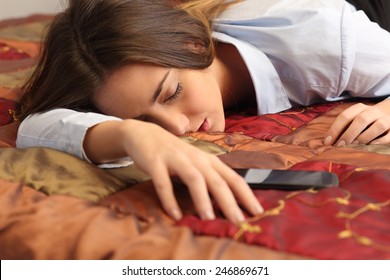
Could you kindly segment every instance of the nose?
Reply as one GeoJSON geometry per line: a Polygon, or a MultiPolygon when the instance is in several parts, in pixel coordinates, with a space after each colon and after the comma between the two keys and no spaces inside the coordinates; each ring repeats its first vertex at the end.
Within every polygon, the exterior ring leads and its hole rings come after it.
{"type": "Polygon", "coordinates": [[[189,131],[189,121],[188,117],[184,114],[180,112],[176,111],[170,111],[162,110],[160,111],[156,111],[151,114],[151,118],[153,122],[159,125],[165,129],[176,135],[180,135],[184,134],[189,131]]]}

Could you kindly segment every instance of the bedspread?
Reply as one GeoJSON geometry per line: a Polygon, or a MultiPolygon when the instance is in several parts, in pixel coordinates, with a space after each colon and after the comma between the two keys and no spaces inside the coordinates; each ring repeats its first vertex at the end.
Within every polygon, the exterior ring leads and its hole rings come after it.
{"type": "Polygon", "coordinates": [[[175,193],[185,214],[179,222],[172,221],[162,210],[152,184],[148,177],[134,166],[105,170],[64,153],[44,148],[16,149],[15,141],[18,124],[14,114],[21,85],[36,62],[43,28],[50,22],[51,16],[38,15],[30,17],[0,22],[0,259],[390,259],[390,147],[386,145],[352,145],[337,147],[323,145],[323,137],[337,114],[355,102],[330,103],[295,109],[277,114],[255,116],[249,112],[228,113],[225,133],[210,133],[200,132],[184,135],[181,139],[216,155],[233,168],[263,168],[331,171],[339,176],[340,186],[321,190],[289,191],[267,190],[254,190],[256,196],[265,208],[264,214],[254,217],[248,215],[245,223],[235,225],[226,220],[215,205],[217,220],[203,222],[197,216],[186,188],[175,182],[175,193]]]}

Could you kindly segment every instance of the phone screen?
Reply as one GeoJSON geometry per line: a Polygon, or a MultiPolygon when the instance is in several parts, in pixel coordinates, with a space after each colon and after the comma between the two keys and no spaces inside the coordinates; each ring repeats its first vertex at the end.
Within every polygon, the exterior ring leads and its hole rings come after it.
{"type": "Polygon", "coordinates": [[[318,189],[330,187],[335,187],[339,185],[338,177],[335,173],[320,171],[311,171],[289,170],[258,169],[236,169],[236,172],[243,176],[246,182],[254,189],[271,189],[294,190],[311,189],[309,188],[318,189]]]}

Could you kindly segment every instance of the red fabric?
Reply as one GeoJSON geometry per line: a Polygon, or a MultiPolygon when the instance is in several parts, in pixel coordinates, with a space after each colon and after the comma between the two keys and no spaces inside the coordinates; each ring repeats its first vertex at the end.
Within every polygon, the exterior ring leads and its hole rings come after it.
{"type": "Polygon", "coordinates": [[[7,45],[7,44],[0,42],[0,60],[18,60],[23,59],[31,57],[21,49],[17,49],[7,45]]]}
{"type": "Polygon", "coordinates": [[[315,118],[333,109],[338,103],[327,103],[310,107],[305,107],[296,109],[292,109],[282,113],[274,114],[270,114],[248,117],[248,115],[232,114],[228,115],[226,119],[226,125],[225,132],[229,133],[236,132],[242,132],[249,136],[263,140],[270,140],[277,135],[288,135],[296,129],[305,125],[315,118]]]}
{"type": "MultiPolygon", "coordinates": [[[[199,239],[190,235],[178,239],[179,227],[171,228],[164,219],[168,220],[162,211],[150,181],[113,195],[101,202],[113,211],[107,214],[106,210],[67,196],[43,196],[28,188],[13,187],[2,182],[3,190],[18,190],[17,194],[29,195],[20,197],[11,193],[3,198],[16,204],[7,208],[18,212],[17,204],[35,208],[26,214],[28,224],[19,219],[17,223],[12,221],[1,242],[11,255],[38,258],[73,258],[77,256],[90,259],[95,257],[104,258],[111,256],[118,258],[149,258],[154,248],[153,257],[172,258],[172,250],[177,258],[194,258],[194,251],[198,250],[197,258],[238,258],[242,256],[256,258],[267,257],[263,252],[254,254],[255,250],[267,248],[269,258],[282,258],[287,253],[294,253],[305,258],[328,259],[390,259],[390,170],[379,169],[373,170],[357,168],[353,164],[359,165],[356,155],[352,164],[340,156],[347,155],[338,149],[323,155],[323,151],[328,149],[317,142],[314,136],[308,138],[306,134],[284,142],[281,136],[289,135],[335,107],[340,103],[330,103],[305,108],[289,110],[283,113],[258,116],[250,116],[251,111],[244,114],[229,114],[226,121],[226,135],[207,136],[221,138],[219,143],[229,147],[243,142],[229,138],[229,133],[239,132],[261,140],[272,140],[280,144],[279,149],[269,143],[244,149],[240,146],[235,152],[240,153],[235,160],[242,164],[243,153],[248,162],[260,157],[257,163],[266,162],[262,165],[285,167],[300,160],[305,162],[296,164],[292,169],[305,170],[327,170],[338,174],[341,187],[325,189],[315,193],[309,191],[293,192],[270,190],[256,190],[255,194],[266,210],[264,216],[248,217],[247,222],[239,227],[226,220],[215,206],[219,219],[212,221],[201,221],[193,212],[190,201],[186,203],[188,215],[176,224],[190,228],[195,234],[231,238],[242,242],[229,243],[216,239],[199,239]],[[115,218],[117,214],[123,220],[97,220],[98,230],[85,221],[76,221],[69,211],[75,203],[80,203],[82,216],[94,216],[97,210],[102,212],[103,218],[115,218]],[[79,241],[100,240],[106,231],[99,232],[99,228],[113,228],[103,246],[96,246],[96,242],[85,243],[79,241]],[[58,240],[62,245],[64,238],[77,245],[76,249],[65,244],[58,251],[58,246],[52,246],[58,240]],[[286,155],[304,154],[292,161],[285,160],[286,155]],[[52,235],[52,229],[58,229],[65,226],[68,230],[52,235]],[[64,217],[71,221],[73,229],[63,225],[64,217]],[[318,154],[322,155],[324,159],[303,161],[318,154]],[[300,142],[314,140],[307,146],[299,146],[300,142]],[[49,236],[35,242],[34,236],[49,236]],[[345,164],[331,163],[328,159],[341,161],[345,164]],[[31,199],[34,203],[26,205],[26,197],[31,199]],[[113,234],[119,236],[123,233],[124,238],[112,238],[113,234]],[[40,204],[40,211],[36,211],[35,203],[40,204]],[[86,225],[92,227],[89,231],[81,227],[86,225]],[[268,248],[284,252],[276,254],[268,248]],[[80,235],[80,226],[83,232],[91,236],[80,235]],[[156,247],[156,240],[165,244],[156,247]],[[135,218],[125,213],[136,213],[135,218]],[[148,224],[151,219],[158,222],[148,224]],[[224,246],[214,247],[222,242],[224,246]],[[253,243],[253,246],[239,246],[253,243]],[[52,227],[51,220],[57,225],[52,227]],[[26,253],[20,252],[25,247],[26,253]]],[[[31,67],[38,52],[38,42],[16,41],[11,43],[5,40],[0,42],[0,73],[7,73],[31,67]]],[[[7,147],[14,145],[17,127],[17,122],[12,123],[16,103],[10,99],[17,96],[2,84],[0,88],[0,121],[1,131],[7,147]]],[[[0,28],[14,26],[16,21],[0,22],[0,28]]],[[[360,153],[362,163],[373,155],[360,153]]],[[[373,160],[388,160],[377,154],[373,160]]],[[[26,19],[26,23],[35,21],[32,17],[26,19]]],[[[189,230],[183,231],[187,235],[189,230]]]]}
{"type": "Polygon", "coordinates": [[[221,218],[215,221],[202,221],[194,216],[186,216],[177,224],[188,226],[197,234],[233,238],[246,243],[266,246],[277,250],[290,252],[320,259],[390,259],[390,170],[361,170],[353,166],[332,164],[328,162],[307,162],[296,166],[293,169],[329,170],[339,175],[340,181],[340,187],[333,187],[316,192],[308,191],[289,192],[272,190],[256,190],[255,194],[266,210],[266,215],[247,219],[250,226],[238,227],[221,218]],[[367,177],[371,184],[367,185],[367,177]]]}
{"type": "Polygon", "coordinates": [[[15,110],[17,103],[16,101],[11,100],[3,98],[0,97],[0,126],[2,126],[10,123],[14,121],[15,114],[15,110]]]}

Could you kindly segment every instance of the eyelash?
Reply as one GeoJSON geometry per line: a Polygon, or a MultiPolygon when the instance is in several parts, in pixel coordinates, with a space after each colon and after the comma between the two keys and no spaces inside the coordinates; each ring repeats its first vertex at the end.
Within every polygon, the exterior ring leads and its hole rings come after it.
{"type": "Polygon", "coordinates": [[[172,101],[179,97],[179,96],[182,92],[183,88],[182,83],[178,83],[176,90],[173,94],[166,99],[166,102],[172,101]]]}

